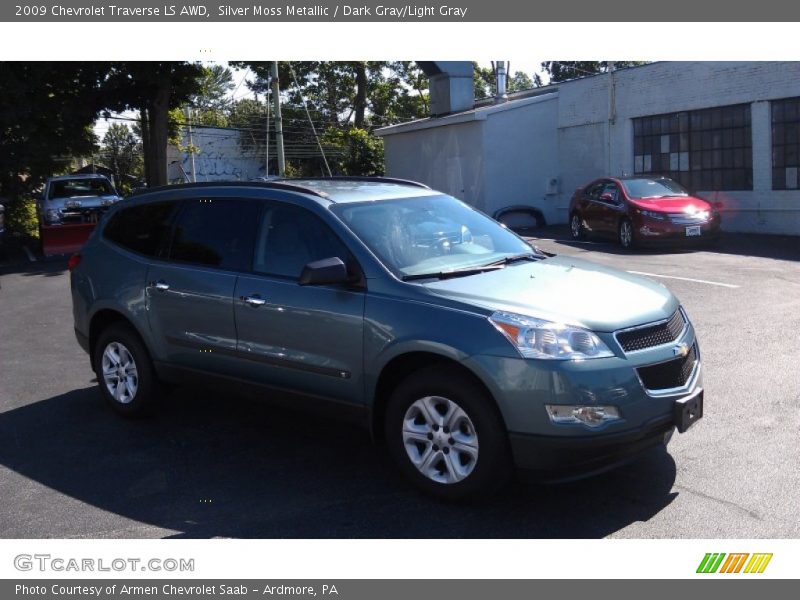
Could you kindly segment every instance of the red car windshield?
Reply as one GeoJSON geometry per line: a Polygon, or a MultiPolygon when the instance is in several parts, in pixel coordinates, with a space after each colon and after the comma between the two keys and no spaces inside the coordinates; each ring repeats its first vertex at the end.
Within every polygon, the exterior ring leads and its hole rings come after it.
{"type": "Polygon", "coordinates": [[[670,179],[643,179],[632,179],[622,180],[622,184],[629,198],[634,199],[655,199],[667,197],[684,196],[689,196],[688,192],[676,182],[670,179]]]}

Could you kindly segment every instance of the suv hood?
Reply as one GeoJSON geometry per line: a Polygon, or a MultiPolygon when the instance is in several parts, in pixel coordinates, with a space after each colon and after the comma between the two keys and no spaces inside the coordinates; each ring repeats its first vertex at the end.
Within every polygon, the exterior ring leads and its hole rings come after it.
{"type": "Polygon", "coordinates": [[[679,304],[677,298],[664,286],[651,280],[612,268],[575,258],[557,256],[536,262],[518,262],[500,270],[423,284],[430,293],[489,311],[507,311],[541,318],[553,321],[579,325],[598,332],[610,332],[667,318],[676,310],[679,304]]]}

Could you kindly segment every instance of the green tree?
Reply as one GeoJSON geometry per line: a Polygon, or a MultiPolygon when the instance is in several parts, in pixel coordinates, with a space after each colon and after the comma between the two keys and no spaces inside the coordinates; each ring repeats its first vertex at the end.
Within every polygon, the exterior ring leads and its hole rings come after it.
{"type": "Polygon", "coordinates": [[[119,124],[113,123],[103,137],[101,151],[103,158],[108,166],[116,172],[119,189],[124,193],[129,193],[135,182],[141,179],[143,172],[142,150],[141,143],[132,130],[125,124],[119,124]]]}
{"type": "Polygon", "coordinates": [[[509,92],[527,90],[537,87],[534,80],[524,72],[520,71],[516,71],[513,75],[509,77],[507,88],[509,92]]]}
{"type": "MultiPolygon", "coordinates": [[[[229,125],[227,119],[233,100],[228,94],[234,89],[232,70],[221,65],[216,64],[211,66],[204,66],[198,82],[199,90],[189,98],[184,110],[189,109],[192,123],[217,127],[225,127],[229,125]]],[[[185,118],[181,118],[179,122],[184,123],[185,118]]]]}
{"type": "MultiPolygon", "coordinates": [[[[346,62],[317,61],[313,62],[279,62],[279,87],[281,92],[284,140],[287,162],[292,172],[308,175],[317,175],[325,171],[319,144],[323,147],[332,170],[341,173],[374,173],[384,168],[370,165],[370,160],[379,153],[382,161],[382,143],[371,136],[373,128],[422,117],[428,114],[428,79],[416,64],[410,61],[381,62],[377,61],[350,61],[346,62]],[[318,144],[303,103],[304,99],[319,140],[318,144]],[[369,139],[365,140],[360,132],[365,132],[369,139]]],[[[266,105],[240,102],[230,112],[229,125],[242,131],[242,145],[264,155],[265,149],[266,105]]],[[[272,62],[232,63],[240,68],[248,68],[254,76],[248,87],[258,94],[266,95],[270,90],[272,62]]],[[[275,150],[271,147],[269,155],[275,157],[275,150]]]]}
{"type": "MultiPolygon", "coordinates": [[[[549,76],[551,82],[555,83],[601,73],[607,72],[611,63],[610,61],[547,61],[541,63],[542,68],[549,76]]],[[[643,61],[615,61],[613,64],[616,69],[645,64],[643,61]]]]}
{"type": "Polygon", "coordinates": [[[328,129],[323,138],[323,143],[327,146],[338,150],[333,156],[331,168],[335,175],[379,176],[384,174],[384,155],[383,140],[372,135],[363,129],[353,127],[344,130],[336,129],[328,129]]]}
{"type": "Polygon", "coordinates": [[[105,84],[105,96],[109,110],[138,110],[140,114],[145,178],[150,187],[167,184],[166,152],[170,134],[170,111],[183,105],[200,92],[204,68],[197,63],[179,62],[114,62],[105,84]]]}
{"type": "Polygon", "coordinates": [[[496,85],[495,71],[489,67],[481,67],[477,62],[473,62],[474,69],[473,74],[475,98],[487,98],[495,95],[496,85]]]}
{"type": "Polygon", "coordinates": [[[92,130],[92,124],[105,104],[103,85],[109,67],[107,63],[49,62],[0,62],[0,79],[3,91],[0,95],[0,195],[15,200],[26,192],[36,189],[48,177],[70,167],[70,157],[77,155],[88,155],[96,150],[96,139],[92,130]]]}

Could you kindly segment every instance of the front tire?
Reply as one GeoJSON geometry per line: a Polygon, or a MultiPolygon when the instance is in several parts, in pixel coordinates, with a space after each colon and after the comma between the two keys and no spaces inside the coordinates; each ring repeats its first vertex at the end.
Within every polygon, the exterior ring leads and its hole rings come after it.
{"type": "Polygon", "coordinates": [[[127,417],[140,417],[151,413],[159,396],[160,389],[150,357],[140,337],[131,327],[121,323],[111,325],[99,335],[94,352],[94,367],[101,393],[106,401],[117,413],[127,417]]]}
{"type": "Polygon", "coordinates": [[[574,212],[570,219],[570,231],[572,239],[577,240],[581,240],[585,238],[585,230],[582,219],[579,213],[574,212]]]}
{"type": "Polygon", "coordinates": [[[512,473],[512,464],[505,427],[490,397],[459,370],[440,366],[424,369],[406,378],[391,395],[386,411],[385,434],[389,453],[404,475],[415,485],[427,494],[446,500],[463,500],[483,497],[502,488],[508,481],[512,473]]]}
{"type": "Polygon", "coordinates": [[[625,218],[620,221],[618,229],[618,241],[624,250],[631,250],[635,245],[634,231],[632,222],[629,219],[625,218]]]}

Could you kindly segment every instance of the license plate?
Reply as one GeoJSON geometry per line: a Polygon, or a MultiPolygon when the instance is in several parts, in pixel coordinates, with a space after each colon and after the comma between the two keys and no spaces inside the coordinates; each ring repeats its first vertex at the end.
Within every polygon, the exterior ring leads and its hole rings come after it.
{"type": "Polygon", "coordinates": [[[701,234],[701,227],[699,226],[689,226],[691,227],[686,227],[685,232],[685,233],[687,237],[694,236],[700,236],[701,234]]]}
{"type": "Polygon", "coordinates": [[[703,390],[701,389],[692,395],[682,399],[676,400],[674,407],[674,423],[679,432],[682,433],[686,431],[703,416],[703,390]]]}

